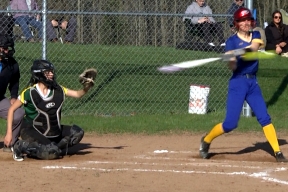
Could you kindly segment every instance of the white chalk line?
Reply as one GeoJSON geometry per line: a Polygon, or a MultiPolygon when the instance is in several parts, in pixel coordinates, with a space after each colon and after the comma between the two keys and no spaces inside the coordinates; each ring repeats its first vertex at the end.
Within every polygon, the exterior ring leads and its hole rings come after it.
{"type": "Polygon", "coordinates": [[[148,172],[173,173],[195,174],[204,174],[223,175],[241,175],[248,176],[254,178],[259,178],[266,181],[277,183],[281,184],[288,185],[288,182],[274,178],[269,177],[269,174],[266,172],[262,172],[254,173],[250,174],[245,172],[226,172],[228,173],[222,172],[210,172],[204,171],[184,170],[172,170],[166,169],[168,170],[154,169],[138,169],[124,168],[106,169],[102,168],[86,167],[80,167],[72,166],[74,167],[66,166],[44,166],[43,169],[59,169],[86,170],[90,170],[106,172],[125,171],[144,172],[148,172]]]}
{"type": "MultiPolygon", "coordinates": [[[[180,158],[162,157],[158,157],[157,154],[165,153],[168,154],[191,154],[196,153],[191,151],[179,151],[157,150],[153,151],[154,156],[141,155],[133,156],[137,159],[148,160],[166,160],[165,163],[143,162],[129,162],[125,161],[120,162],[108,161],[88,161],[82,163],[83,167],[81,166],[46,166],[41,168],[46,169],[55,169],[78,170],[94,170],[103,172],[124,171],[147,172],[173,173],[196,174],[202,174],[225,175],[241,175],[261,179],[264,181],[268,181],[285,185],[288,185],[288,181],[281,180],[271,177],[270,177],[269,173],[282,171],[286,171],[288,169],[283,167],[273,169],[263,170],[263,167],[257,166],[251,166],[233,165],[228,163],[237,161],[231,161],[222,163],[216,162],[196,162],[197,159],[189,158],[180,158]],[[109,169],[105,168],[85,167],[85,164],[108,164],[131,165],[137,165],[162,166],[198,166],[196,167],[203,166],[207,167],[211,166],[222,167],[236,168],[255,169],[259,169],[259,172],[249,173],[241,171],[242,172],[215,172],[207,171],[185,170],[163,169],[149,169],[127,168],[121,168],[109,169]],[[187,163],[167,163],[167,160],[172,161],[191,161],[187,163]]],[[[151,151],[147,153],[151,155],[151,151]]],[[[245,163],[245,161],[241,161],[241,163],[245,163]]]]}
{"type": "Polygon", "coordinates": [[[89,161],[86,163],[91,164],[118,164],[135,165],[143,165],[160,166],[198,166],[208,167],[212,165],[214,166],[221,167],[238,168],[259,169],[261,169],[261,167],[259,166],[245,166],[233,165],[222,163],[206,162],[188,163],[158,163],[150,162],[152,163],[142,162],[121,162],[103,161],[89,161]]]}
{"type": "Polygon", "coordinates": [[[153,160],[170,160],[185,161],[194,161],[197,159],[192,158],[186,159],[188,158],[177,158],[165,157],[161,157],[153,156],[155,157],[144,155],[136,155],[138,156],[134,156],[134,158],[142,159],[153,160]]]}
{"type": "MultiPolygon", "coordinates": [[[[226,163],[229,162],[227,163],[231,162],[244,163],[244,164],[248,161],[226,161],[222,163],[216,162],[212,162],[206,161],[208,162],[201,162],[193,163],[198,166],[203,166],[208,167],[212,165],[226,167],[245,168],[256,169],[260,169],[264,167],[256,166],[250,166],[232,165],[226,163]]],[[[134,156],[134,158],[138,159],[151,160],[163,160],[180,161],[191,161],[195,162],[200,160],[198,159],[199,160],[192,158],[180,158],[162,157],[142,155],[134,156]]],[[[250,161],[249,163],[251,163],[250,161]]]]}
{"type": "MultiPolygon", "coordinates": [[[[196,152],[194,151],[176,151],[162,150],[155,150],[151,153],[157,154],[166,153],[179,154],[179,153],[182,154],[180,153],[185,154],[193,154],[196,152]]],[[[152,152],[147,152],[150,153],[152,152]]]]}
{"type": "MultiPolygon", "coordinates": [[[[288,182],[286,181],[279,180],[275,178],[267,177],[269,176],[268,172],[275,172],[282,171],[286,171],[287,169],[283,167],[274,169],[270,169],[267,171],[257,173],[253,173],[249,175],[248,176],[256,178],[260,178],[267,181],[279,183],[283,184],[288,185],[288,182]]],[[[183,154],[195,154],[195,151],[171,151],[167,150],[163,149],[165,150],[154,150],[153,153],[154,155],[157,154],[168,154],[166,153],[173,154],[178,154],[176,153],[183,154]]],[[[235,167],[252,169],[256,168],[257,169],[261,168],[262,169],[261,167],[247,166],[229,165],[228,165],[219,164],[215,166],[227,167],[231,167],[235,168],[235,167]]],[[[139,156],[136,158],[142,158],[143,156],[139,156]]],[[[150,159],[148,158],[144,156],[145,160],[146,159],[150,159]]],[[[163,158],[164,157],[156,157],[159,158],[163,158]]],[[[201,166],[201,164],[200,164],[196,166],[201,166]]],[[[206,164],[205,164],[203,165],[210,166],[206,164]]],[[[167,157],[165,157],[166,161],[167,159],[167,157]]],[[[245,174],[242,175],[247,175],[244,171],[245,174]]],[[[151,153],[152,152],[148,153],[151,154],[151,153]]],[[[210,163],[209,163],[210,165],[212,164],[210,163]]],[[[242,173],[244,172],[239,172],[242,173]]]]}

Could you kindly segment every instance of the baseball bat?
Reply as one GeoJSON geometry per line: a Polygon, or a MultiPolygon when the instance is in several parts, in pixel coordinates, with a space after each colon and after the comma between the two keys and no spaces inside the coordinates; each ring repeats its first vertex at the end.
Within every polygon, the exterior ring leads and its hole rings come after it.
{"type": "Polygon", "coordinates": [[[236,56],[240,56],[246,61],[260,59],[271,59],[277,56],[277,54],[273,52],[262,51],[254,52],[247,52],[246,53],[244,49],[238,49],[233,51],[233,53],[229,54],[223,54],[218,57],[202,59],[187,61],[172,64],[164,66],[158,68],[158,71],[165,73],[172,73],[186,69],[197,67],[219,60],[225,61],[229,61],[232,58],[236,56]]]}
{"type": "Polygon", "coordinates": [[[195,60],[182,62],[169,65],[163,66],[158,68],[159,71],[165,73],[172,73],[178,71],[184,70],[185,69],[192,68],[204,65],[218,60],[222,59],[221,57],[218,57],[214,58],[210,58],[195,60]]]}

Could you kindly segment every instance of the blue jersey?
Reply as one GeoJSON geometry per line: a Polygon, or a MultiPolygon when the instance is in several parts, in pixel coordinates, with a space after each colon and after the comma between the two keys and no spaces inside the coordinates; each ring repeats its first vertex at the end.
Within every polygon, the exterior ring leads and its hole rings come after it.
{"type": "MultiPolygon", "coordinates": [[[[225,51],[227,52],[232,50],[244,48],[250,46],[252,42],[258,42],[261,44],[263,44],[263,40],[261,38],[260,32],[258,31],[254,31],[250,33],[252,33],[252,37],[250,42],[244,41],[243,39],[239,38],[237,34],[233,35],[227,39],[226,44],[225,51]]],[[[254,75],[256,74],[258,70],[258,66],[259,62],[258,60],[249,61],[245,61],[239,56],[236,57],[237,61],[237,67],[235,71],[233,71],[233,74],[236,75],[252,74],[254,75]]]]}

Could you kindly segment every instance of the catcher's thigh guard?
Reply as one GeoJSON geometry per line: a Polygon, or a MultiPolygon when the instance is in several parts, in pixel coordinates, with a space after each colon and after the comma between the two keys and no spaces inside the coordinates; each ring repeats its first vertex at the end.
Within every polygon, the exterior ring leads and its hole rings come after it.
{"type": "Polygon", "coordinates": [[[82,139],[84,135],[84,130],[78,126],[76,125],[72,125],[71,129],[70,130],[70,139],[71,137],[69,144],[69,146],[72,146],[78,144],[82,139]]]}

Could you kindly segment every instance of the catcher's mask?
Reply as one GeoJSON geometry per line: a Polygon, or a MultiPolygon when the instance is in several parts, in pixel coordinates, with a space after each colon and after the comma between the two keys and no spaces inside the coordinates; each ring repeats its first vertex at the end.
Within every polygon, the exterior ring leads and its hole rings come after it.
{"type": "Polygon", "coordinates": [[[9,57],[13,57],[13,55],[15,52],[14,46],[14,42],[12,38],[8,35],[2,34],[0,34],[0,47],[2,48],[0,52],[0,58],[2,62],[7,62],[9,58],[9,57]]]}
{"type": "Polygon", "coordinates": [[[35,60],[31,68],[32,77],[31,79],[32,83],[36,83],[41,82],[47,86],[49,88],[57,88],[56,78],[55,69],[53,64],[45,60],[35,60]],[[54,75],[52,80],[46,78],[45,74],[43,73],[46,71],[52,71],[53,75],[54,75]]]}

